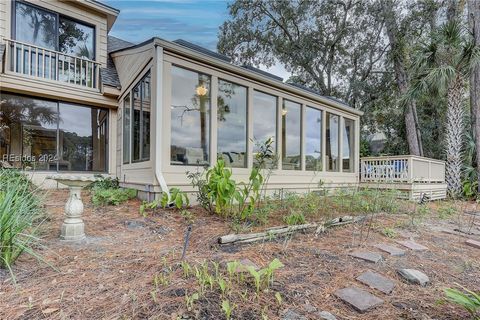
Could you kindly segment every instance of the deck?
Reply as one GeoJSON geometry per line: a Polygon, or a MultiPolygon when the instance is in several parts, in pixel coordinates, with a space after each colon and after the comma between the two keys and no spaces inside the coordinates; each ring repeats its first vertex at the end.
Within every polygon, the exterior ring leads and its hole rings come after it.
{"type": "Polygon", "coordinates": [[[385,189],[396,189],[401,191],[402,196],[411,200],[419,200],[424,194],[431,200],[446,199],[447,191],[447,186],[445,180],[445,161],[410,155],[401,156],[367,157],[361,159],[360,178],[360,186],[363,187],[385,189]]]}

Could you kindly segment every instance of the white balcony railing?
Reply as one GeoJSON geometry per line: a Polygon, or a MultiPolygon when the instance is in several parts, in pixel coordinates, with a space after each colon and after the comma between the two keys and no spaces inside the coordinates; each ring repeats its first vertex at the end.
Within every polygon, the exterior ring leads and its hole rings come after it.
{"type": "Polygon", "coordinates": [[[14,40],[6,39],[6,61],[5,65],[8,72],[19,73],[31,77],[39,78],[63,82],[88,88],[99,89],[99,63],[95,61],[40,47],[30,44],[14,40]]]}
{"type": "Polygon", "coordinates": [[[360,176],[361,182],[379,182],[383,183],[387,182],[404,183],[445,183],[445,162],[439,160],[409,155],[403,156],[371,157],[361,158],[361,174],[360,176]]]}

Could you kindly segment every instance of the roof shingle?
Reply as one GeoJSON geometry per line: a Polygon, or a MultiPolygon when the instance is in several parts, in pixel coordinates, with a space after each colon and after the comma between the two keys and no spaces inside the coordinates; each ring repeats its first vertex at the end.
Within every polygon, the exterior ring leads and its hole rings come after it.
{"type": "Polygon", "coordinates": [[[117,87],[121,87],[121,84],[113,60],[110,56],[111,52],[127,48],[133,46],[134,44],[129,42],[112,36],[108,36],[107,41],[107,52],[108,56],[107,61],[107,68],[100,68],[100,74],[102,83],[109,86],[117,87]]]}

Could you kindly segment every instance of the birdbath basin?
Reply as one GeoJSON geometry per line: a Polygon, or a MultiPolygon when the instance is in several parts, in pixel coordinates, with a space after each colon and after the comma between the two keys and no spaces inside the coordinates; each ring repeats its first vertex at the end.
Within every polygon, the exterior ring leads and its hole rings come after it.
{"type": "Polygon", "coordinates": [[[65,218],[61,228],[61,239],[67,241],[78,241],[85,238],[84,225],[82,217],[84,206],[81,197],[81,189],[93,182],[100,180],[94,177],[58,175],[47,176],[47,179],[51,179],[56,181],[61,184],[66,185],[70,191],[69,197],[65,205],[65,212],[66,218],[65,218]]]}

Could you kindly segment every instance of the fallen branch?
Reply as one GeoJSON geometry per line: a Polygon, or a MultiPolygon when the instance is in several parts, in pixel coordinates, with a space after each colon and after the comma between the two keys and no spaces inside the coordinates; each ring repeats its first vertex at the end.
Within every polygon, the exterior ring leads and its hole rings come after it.
{"type": "Polygon", "coordinates": [[[265,232],[246,234],[231,234],[219,237],[217,242],[222,245],[228,244],[247,243],[273,239],[279,236],[283,236],[291,234],[295,232],[304,231],[311,229],[316,229],[315,235],[324,232],[328,228],[361,221],[366,218],[363,216],[357,217],[345,216],[344,217],[336,218],[323,223],[313,223],[289,226],[280,226],[268,228],[265,232]]]}

